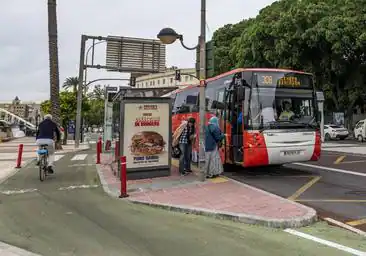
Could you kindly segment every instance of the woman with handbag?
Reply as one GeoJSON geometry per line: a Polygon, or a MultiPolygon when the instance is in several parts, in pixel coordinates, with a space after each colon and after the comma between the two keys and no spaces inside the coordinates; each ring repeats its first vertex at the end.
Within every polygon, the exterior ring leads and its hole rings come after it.
{"type": "Polygon", "coordinates": [[[220,175],[223,171],[223,167],[219,153],[219,149],[222,145],[222,141],[225,137],[219,127],[219,122],[217,117],[211,117],[208,126],[206,126],[205,141],[205,172],[207,178],[214,178],[220,175]]]}

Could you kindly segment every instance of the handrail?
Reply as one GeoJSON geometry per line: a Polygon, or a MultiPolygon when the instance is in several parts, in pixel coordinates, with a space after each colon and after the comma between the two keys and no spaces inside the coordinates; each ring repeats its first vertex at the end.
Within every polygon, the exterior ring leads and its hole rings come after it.
{"type": "Polygon", "coordinates": [[[27,121],[24,119],[10,112],[9,111],[2,108],[0,108],[0,112],[2,112],[13,117],[18,120],[23,122],[28,128],[36,130],[36,126],[28,121],[27,121]]]}

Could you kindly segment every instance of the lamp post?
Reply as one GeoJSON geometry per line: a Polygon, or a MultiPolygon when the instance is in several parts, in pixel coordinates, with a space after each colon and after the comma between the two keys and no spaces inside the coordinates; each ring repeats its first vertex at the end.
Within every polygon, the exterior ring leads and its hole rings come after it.
{"type": "Polygon", "coordinates": [[[206,81],[205,83],[206,75],[206,39],[206,0],[201,0],[201,18],[200,31],[199,42],[197,46],[193,47],[187,47],[183,42],[183,35],[177,33],[174,29],[170,28],[163,28],[157,36],[163,44],[172,44],[178,39],[184,48],[190,50],[196,50],[199,46],[200,52],[200,62],[199,73],[200,83],[199,87],[200,89],[199,106],[200,120],[199,124],[200,128],[199,139],[199,152],[198,163],[200,171],[200,180],[205,181],[206,176],[204,166],[201,162],[202,157],[204,159],[205,149],[204,151],[205,129],[206,120],[205,109],[205,104],[206,100],[205,93],[205,89],[206,81]]]}
{"type": "Polygon", "coordinates": [[[324,103],[325,99],[324,94],[322,91],[317,91],[316,93],[316,97],[318,105],[318,109],[321,115],[320,129],[321,137],[321,142],[324,142],[324,103]]]}

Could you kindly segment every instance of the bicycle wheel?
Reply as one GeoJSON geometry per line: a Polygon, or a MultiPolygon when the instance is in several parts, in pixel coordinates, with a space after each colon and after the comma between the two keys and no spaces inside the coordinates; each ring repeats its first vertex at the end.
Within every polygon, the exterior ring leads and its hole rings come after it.
{"type": "Polygon", "coordinates": [[[45,157],[43,154],[40,159],[39,170],[39,175],[40,181],[44,181],[46,177],[46,168],[45,157]]]}

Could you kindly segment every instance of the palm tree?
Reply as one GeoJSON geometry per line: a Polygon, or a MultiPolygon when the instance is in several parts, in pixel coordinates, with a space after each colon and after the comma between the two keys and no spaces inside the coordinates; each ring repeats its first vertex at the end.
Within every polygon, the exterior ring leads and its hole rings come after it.
{"type": "MultiPolygon", "coordinates": [[[[49,58],[50,80],[50,99],[52,103],[51,113],[56,123],[60,125],[60,111],[59,88],[59,74],[58,55],[57,22],[56,0],[48,0],[48,27],[49,49],[49,58]]],[[[56,144],[56,149],[62,149],[62,147],[59,143],[57,146],[56,144]]]]}
{"type": "Polygon", "coordinates": [[[67,89],[72,88],[73,88],[73,92],[76,93],[77,91],[79,81],[78,77],[68,77],[63,84],[63,88],[67,89]]]}

